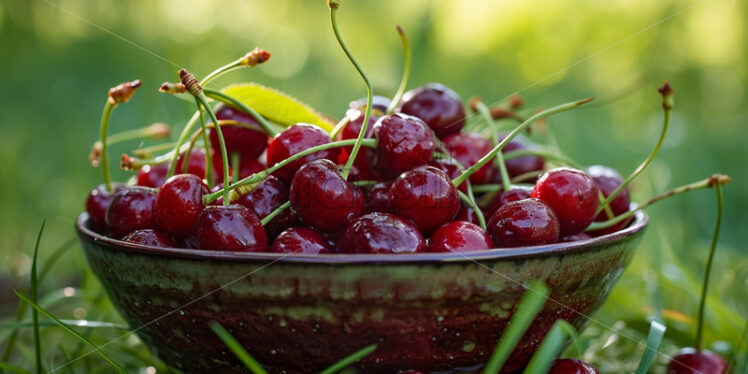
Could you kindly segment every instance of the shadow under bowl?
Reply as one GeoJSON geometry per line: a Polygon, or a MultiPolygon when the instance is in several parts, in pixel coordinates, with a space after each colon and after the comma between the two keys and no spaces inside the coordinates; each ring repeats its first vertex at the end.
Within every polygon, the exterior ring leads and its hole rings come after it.
{"type": "Polygon", "coordinates": [[[221,324],[261,363],[274,373],[314,373],[366,345],[378,343],[378,350],[358,363],[359,373],[393,373],[408,369],[429,372],[457,372],[476,370],[487,361],[525,290],[524,285],[541,279],[551,290],[550,297],[512,354],[502,372],[516,372],[524,367],[556,319],[563,318],[581,330],[604,300],[630,260],[648,222],[647,214],[639,211],[633,224],[618,232],[587,240],[540,246],[458,253],[435,253],[404,255],[317,255],[231,252],[147,247],[105,237],[89,229],[87,213],[80,214],[76,228],[89,264],[111,300],[133,329],[164,362],[187,373],[221,372],[234,373],[247,372],[207,325],[210,320],[221,324]]]}

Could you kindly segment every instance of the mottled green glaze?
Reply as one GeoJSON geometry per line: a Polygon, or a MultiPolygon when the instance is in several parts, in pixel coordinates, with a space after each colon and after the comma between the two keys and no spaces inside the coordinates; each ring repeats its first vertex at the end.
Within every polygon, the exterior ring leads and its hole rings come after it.
{"type": "Polygon", "coordinates": [[[361,372],[395,372],[399,370],[448,371],[481,366],[488,358],[524,290],[522,285],[541,279],[551,287],[551,297],[505,366],[505,372],[520,371],[555,320],[562,317],[580,328],[587,323],[586,317],[598,308],[629,261],[647,222],[646,214],[638,213],[636,223],[617,233],[585,241],[514,249],[459,253],[407,255],[296,255],[286,256],[268,253],[239,253],[148,248],[106,238],[88,230],[86,213],[79,217],[78,230],[88,262],[120,312],[146,343],[167,363],[188,373],[242,372],[234,358],[206,324],[212,319],[222,324],[259,361],[275,372],[299,373],[314,372],[371,343],[378,343],[379,349],[360,363],[361,372]]]}

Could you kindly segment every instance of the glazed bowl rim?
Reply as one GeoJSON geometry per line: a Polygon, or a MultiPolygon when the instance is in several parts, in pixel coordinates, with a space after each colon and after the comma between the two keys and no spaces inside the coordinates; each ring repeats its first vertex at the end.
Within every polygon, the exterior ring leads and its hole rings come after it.
{"type": "Polygon", "coordinates": [[[243,252],[219,251],[178,248],[162,248],[126,242],[101,235],[88,228],[88,215],[85,211],[79,215],[76,224],[76,229],[80,238],[99,243],[123,252],[150,256],[212,260],[217,261],[263,263],[287,262],[311,264],[393,264],[471,262],[482,260],[510,260],[545,257],[584,252],[622,240],[641,231],[648,225],[649,216],[641,210],[635,213],[635,220],[627,227],[616,232],[585,240],[545,245],[519,247],[504,249],[494,249],[466,252],[424,253],[414,254],[323,254],[313,255],[296,253],[292,254],[265,252],[243,252]]]}

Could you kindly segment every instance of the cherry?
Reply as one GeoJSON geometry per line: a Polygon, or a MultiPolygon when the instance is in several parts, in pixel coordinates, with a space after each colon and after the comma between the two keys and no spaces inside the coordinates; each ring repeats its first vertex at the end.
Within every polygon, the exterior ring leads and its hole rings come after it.
{"type": "Polygon", "coordinates": [[[531,197],[539,199],[548,204],[556,214],[560,227],[560,236],[567,236],[581,232],[588,227],[595,217],[599,202],[599,191],[597,185],[591,177],[579,170],[568,168],[557,168],[548,171],[540,177],[534,188],[531,197]]]}
{"type": "MultiPolygon", "coordinates": [[[[587,174],[595,181],[600,191],[606,198],[617,189],[624,181],[620,174],[614,169],[604,166],[596,165],[591,166],[586,169],[587,174]]],[[[630,201],[630,197],[628,188],[623,188],[613,199],[609,205],[614,216],[621,215],[629,210],[630,201]]],[[[617,231],[623,226],[624,222],[605,229],[592,231],[593,235],[601,235],[617,231]]],[[[605,211],[602,211],[596,216],[595,221],[605,221],[609,219],[605,211]]]]}
{"type": "Polygon", "coordinates": [[[378,182],[369,189],[365,207],[364,210],[365,213],[380,212],[387,212],[389,208],[387,208],[392,182],[378,182]]]}
{"type": "MultiPolygon", "coordinates": [[[[391,102],[389,98],[381,96],[375,95],[372,98],[372,115],[378,112],[382,113],[386,112],[391,102]]],[[[353,101],[351,101],[349,105],[349,109],[346,113],[350,113],[353,111],[363,112],[366,106],[367,101],[366,97],[353,101]]]]}
{"type": "Polygon", "coordinates": [[[555,243],[559,237],[559,224],[558,219],[550,206],[538,199],[532,198],[511,202],[499,208],[491,217],[487,226],[488,231],[496,246],[502,248],[555,243]]]}
{"type": "Polygon", "coordinates": [[[530,198],[532,191],[532,187],[520,186],[516,186],[511,189],[503,192],[492,199],[486,211],[490,215],[491,215],[502,206],[510,202],[521,200],[525,199],[530,198]]]}
{"type": "MultiPolygon", "coordinates": [[[[513,178],[526,173],[543,170],[545,166],[545,162],[543,158],[536,156],[524,156],[504,161],[507,169],[508,175],[513,178]]],[[[502,154],[506,154],[517,150],[530,149],[534,148],[535,145],[525,138],[519,135],[511,140],[502,150],[502,154]]],[[[500,174],[496,173],[497,182],[500,182],[501,178],[500,174]]]]}
{"type": "Polygon", "coordinates": [[[202,181],[199,177],[191,174],[180,174],[169,178],[161,187],[157,196],[154,209],[156,222],[159,227],[171,234],[177,237],[184,237],[194,232],[198,218],[205,206],[202,197],[205,194],[209,193],[209,189],[202,181]]]}
{"type": "MultiPolygon", "coordinates": [[[[266,178],[262,181],[249,193],[241,196],[236,202],[250,209],[261,219],[265,217],[283,204],[289,200],[289,186],[279,179],[271,175],[266,178]]],[[[281,213],[265,225],[265,230],[269,237],[273,238],[286,229],[295,225],[299,222],[296,217],[289,208],[281,213]]]]}
{"type": "Polygon", "coordinates": [[[143,187],[136,186],[134,187],[124,187],[116,190],[106,211],[106,226],[115,238],[120,238],[134,231],[144,229],[152,229],[156,227],[154,213],[154,207],[157,194],[152,189],[143,187]]]}
{"type": "Polygon", "coordinates": [[[227,206],[209,206],[205,208],[198,218],[197,227],[195,235],[198,247],[202,249],[247,252],[263,252],[268,250],[268,240],[264,229],[257,215],[247,208],[241,205],[231,205],[227,206]]]}
{"type": "Polygon", "coordinates": [[[454,185],[444,172],[431,166],[422,166],[403,173],[393,184],[389,194],[388,207],[391,212],[401,217],[412,220],[421,231],[427,235],[454,218],[460,208],[460,198],[454,185]]]}
{"type": "Polygon", "coordinates": [[[574,359],[556,359],[552,364],[549,369],[548,374],[599,374],[598,370],[592,365],[586,362],[580,360],[574,359]]]}
{"type": "Polygon", "coordinates": [[[146,165],[139,169],[137,173],[137,180],[136,184],[140,186],[155,188],[159,188],[165,182],[169,167],[168,163],[164,163],[162,164],[150,165],[146,165]]]}
{"type": "MultiPolygon", "coordinates": [[[[267,149],[267,165],[271,166],[276,164],[295,154],[318,145],[327,144],[331,142],[329,136],[325,131],[318,127],[310,124],[299,123],[292,126],[280,133],[272,140],[267,149]]],[[[337,148],[330,148],[303,157],[288,164],[274,173],[275,176],[284,181],[289,182],[300,167],[308,162],[319,159],[327,159],[336,161],[340,150],[337,148]]]]}
{"type": "Polygon", "coordinates": [[[428,252],[463,252],[489,249],[493,246],[493,242],[486,232],[479,225],[464,221],[453,221],[442,226],[434,232],[429,241],[428,252]]]}
{"type": "MultiPolygon", "coordinates": [[[[240,126],[236,126],[230,125],[221,127],[223,134],[228,154],[239,153],[242,159],[256,160],[268,146],[268,136],[256,120],[247,113],[228,106],[221,106],[215,113],[217,119],[222,120],[233,120],[240,123],[249,125],[254,129],[250,129],[240,126]]],[[[220,149],[219,139],[216,131],[210,130],[210,141],[213,149],[220,149]]]]}
{"type": "MultiPolygon", "coordinates": [[[[190,153],[187,166],[187,173],[195,175],[201,178],[201,179],[205,179],[206,174],[205,153],[204,149],[193,149],[190,153]]],[[[185,158],[185,154],[181,154],[178,160],[176,167],[176,174],[183,174],[183,163],[185,158]]],[[[211,149],[211,158],[214,152],[211,149]]],[[[214,164],[216,159],[213,159],[214,164]]],[[[216,174],[222,174],[220,173],[213,173],[216,174]]],[[[214,167],[215,170],[215,164],[214,167]]]]}
{"type": "MultiPolygon", "coordinates": [[[[436,159],[428,161],[427,165],[435,167],[443,171],[451,181],[458,177],[461,173],[460,169],[457,163],[454,159],[436,159]]],[[[463,182],[457,189],[463,192],[463,193],[467,193],[467,184],[463,182]]]]}
{"type": "Polygon", "coordinates": [[[357,187],[343,179],[336,165],[328,160],[323,159],[310,162],[300,168],[292,180],[289,195],[292,210],[304,224],[316,228],[325,233],[334,233],[343,229],[348,222],[362,213],[365,204],[363,192],[357,187]]]}
{"type": "Polygon", "coordinates": [[[240,162],[239,171],[239,178],[245,178],[249,176],[259,172],[265,169],[265,165],[261,162],[255,159],[242,158],[240,162]]]}
{"type": "Polygon", "coordinates": [[[463,202],[459,211],[455,218],[456,221],[466,221],[475,224],[479,224],[478,216],[473,209],[463,202]]]}
{"type": "MultiPolygon", "coordinates": [[[[493,146],[490,141],[475,133],[459,133],[452,134],[444,138],[444,144],[449,152],[460,164],[466,168],[472,166],[484,156],[492,150],[493,146]]],[[[490,184],[498,173],[498,170],[493,162],[489,162],[483,166],[470,176],[470,182],[477,184],[490,184]]]]}
{"type": "MultiPolygon", "coordinates": [[[[357,156],[353,163],[353,167],[349,174],[348,180],[352,181],[363,180],[373,180],[378,179],[368,162],[370,149],[367,147],[360,148],[357,156]]],[[[362,128],[364,117],[364,113],[359,109],[349,109],[346,114],[349,118],[349,122],[341,131],[337,136],[337,140],[357,139],[362,128]]],[[[338,164],[345,165],[348,160],[353,146],[342,147],[338,160],[338,164]]],[[[374,115],[373,111],[370,117],[366,137],[371,137],[372,129],[374,124],[380,116],[374,115]]],[[[362,106],[366,105],[366,99],[364,99],[362,106]]],[[[357,102],[351,102],[352,105],[357,102]]],[[[376,104],[372,106],[375,108],[376,104]]]]}
{"type": "Polygon", "coordinates": [[[465,122],[465,112],[460,97],[452,90],[438,83],[431,83],[424,86],[406,92],[403,97],[403,101],[398,109],[399,112],[417,117],[423,120],[436,134],[439,138],[443,138],[447,135],[460,132],[465,122]]]}
{"type": "Polygon", "coordinates": [[[271,252],[284,253],[301,253],[308,254],[331,253],[328,241],[319,233],[311,229],[300,227],[294,227],[283,231],[274,241],[271,248],[271,252]]]}
{"type": "Polygon", "coordinates": [[[105,184],[100,184],[89,193],[86,202],[86,210],[89,215],[89,220],[91,228],[99,233],[104,230],[106,226],[106,211],[112,199],[113,193],[120,189],[125,187],[116,185],[113,192],[107,191],[105,184]]]}
{"type": "Polygon", "coordinates": [[[348,225],[339,236],[337,242],[338,250],[342,253],[378,254],[394,254],[421,253],[426,251],[426,242],[414,224],[402,218],[386,213],[375,212],[361,216],[348,225]]]}
{"type": "Polygon", "coordinates": [[[372,128],[373,135],[377,140],[376,152],[369,152],[370,156],[369,161],[374,171],[385,179],[390,180],[395,178],[404,172],[418,166],[425,165],[432,157],[435,146],[432,130],[419,118],[402,114],[395,114],[381,117],[372,128]]]}
{"type": "Polygon", "coordinates": [[[683,348],[673,357],[668,366],[667,374],[694,374],[698,373],[721,374],[726,373],[728,368],[728,363],[722,357],[717,354],[707,350],[697,350],[694,348],[683,348]]]}
{"type": "Polygon", "coordinates": [[[152,229],[144,229],[135,231],[125,236],[122,240],[128,242],[142,245],[165,248],[171,248],[176,247],[176,243],[173,238],[164,232],[152,229]]]}

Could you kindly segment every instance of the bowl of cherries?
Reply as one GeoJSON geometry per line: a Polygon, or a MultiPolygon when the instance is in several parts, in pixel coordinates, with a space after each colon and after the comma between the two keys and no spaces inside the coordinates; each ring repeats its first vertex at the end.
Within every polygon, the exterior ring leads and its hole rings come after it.
{"type": "MultiPolygon", "coordinates": [[[[589,99],[570,102],[524,116],[519,96],[491,106],[476,98],[466,103],[448,87],[434,83],[406,90],[410,55],[404,32],[398,27],[407,54],[402,84],[392,99],[373,95],[369,81],[345,47],[335,24],[336,2],[331,2],[331,18],[336,37],[367,85],[367,98],[353,101],[337,124],[283,93],[256,84],[234,85],[218,91],[206,87],[213,78],[238,68],[255,66],[270,59],[269,52],[258,49],[198,80],[184,69],[179,83],[163,83],[161,92],[194,97],[198,108],[175,143],[139,149],[122,157],[121,167],[136,172],[125,184],[110,181],[108,146],[125,137],[107,134],[111,111],[129,100],[141,81],[127,82],[110,89],[101,123],[101,136],[90,157],[103,172],[103,183],[92,190],[76,226],[87,260],[118,310],[138,334],[167,364],[187,372],[241,372],[238,363],[208,325],[219,322],[253,357],[272,372],[316,372],[365,345],[378,344],[375,352],[356,363],[361,372],[469,372],[485,365],[529,283],[543,281],[551,295],[505,364],[503,373],[522,370],[555,320],[564,319],[581,330],[628,264],[649,220],[642,209],[673,191],[638,205],[631,203],[627,187],[656,154],[662,139],[649,157],[626,179],[610,167],[578,165],[554,147],[533,142],[536,133],[550,139],[545,117],[584,105],[589,99]]],[[[666,83],[660,90],[665,111],[664,136],[672,107],[672,88],[666,83]]],[[[698,186],[690,185],[674,193],[722,182],[716,176],[698,186]]]]}

